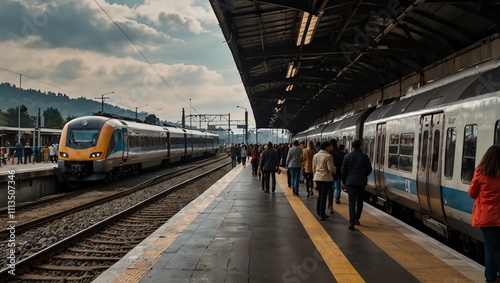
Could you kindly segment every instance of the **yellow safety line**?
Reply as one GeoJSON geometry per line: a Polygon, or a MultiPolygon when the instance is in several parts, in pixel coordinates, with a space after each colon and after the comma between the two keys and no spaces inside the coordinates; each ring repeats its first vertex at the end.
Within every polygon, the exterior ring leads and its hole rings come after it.
{"type": "Polygon", "coordinates": [[[281,188],[286,188],[282,190],[306,231],[318,251],[323,258],[328,267],[337,281],[338,282],[365,282],[357,271],[345,256],[319,222],[317,218],[312,214],[299,197],[295,196],[291,188],[287,188],[286,178],[286,173],[276,178],[281,188]]]}
{"type": "Polygon", "coordinates": [[[169,225],[162,235],[155,239],[152,244],[148,246],[141,256],[128,267],[119,277],[115,278],[112,282],[137,282],[145,276],[158,260],[164,252],[177,238],[197,217],[201,213],[212,203],[234,178],[236,176],[240,173],[242,167],[240,165],[227,174],[209,189],[208,194],[201,198],[197,198],[189,209],[183,212],[183,217],[179,217],[175,222],[169,224],[169,225]]]}

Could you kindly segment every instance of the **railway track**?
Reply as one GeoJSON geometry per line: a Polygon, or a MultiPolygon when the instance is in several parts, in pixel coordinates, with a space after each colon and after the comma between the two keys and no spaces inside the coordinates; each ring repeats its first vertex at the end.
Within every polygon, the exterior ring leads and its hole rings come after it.
{"type": "MultiPolygon", "coordinates": [[[[50,247],[44,247],[36,249],[34,247],[32,250],[33,254],[28,257],[23,259],[16,264],[16,270],[26,268],[31,265],[33,261],[38,261],[47,257],[47,252],[52,253],[49,251],[59,249],[65,246],[69,243],[74,241],[70,239],[81,237],[80,235],[88,234],[90,233],[102,225],[96,224],[79,232],[72,236],[63,239],[59,241],[50,247]]],[[[156,183],[170,179],[170,178],[173,173],[169,174],[170,177],[164,176],[159,176],[148,181],[140,184],[142,186],[150,186],[154,183],[156,183]]],[[[208,171],[204,169],[207,165],[207,162],[198,162],[198,166],[189,167],[182,170],[184,173],[192,171],[196,167],[200,168],[198,170],[204,171],[208,171]]],[[[45,235],[48,232],[40,232],[33,230],[35,231],[29,231],[41,238],[45,241],[44,238],[53,237],[53,235],[45,235]],[[38,235],[43,233],[43,236],[38,235]]],[[[85,245],[76,247],[74,252],[77,251],[81,251],[85,250],[86,254],[93,250],[89,250],[85,245]]],[[[188,183],[192,182],[204,174],[184,182],[182,182],[180,186],[185,185],[188,183]]],[[[169,215],[158,218],[159,223],[164,223],[166,218],[164,217],[169,217],[174,214],[167,214],[169,215]]],[[[92,218],[92,213],[83,211],[79,213],[83,213],[84,217],[92,218]]],[[[5,269],[0,272],[0,278],[4,278],[5,273],[5,269]]],[[[72,220],[58,220],[61,221],[69,222],[69,225],[73,226],[72,220]]],[[[139,237],[141,236],[134,236],[128,235],[125,237],[129,239],[139,237]]],[[[166,190],[169,192],[177,190],[177,188],[179,185],[173,187],[173,189],[166,190]]],[[[153,216],[153,218],[160,216],[160,213],[156,212],[153,216]]],[[[132,196],[125,196],[125,199],[130,199],[135,198],[132,196]]],[[[191,196],[189,201],[186,203],[188,203],[197,196],[191,196]]],[[[133,206],[132,210],[135,208],[141,206],[138,204],[133,206]]],[[[229,162],[224,162],[222,166],[226,166],[229,162]]],[[[94,202],[92,205],[85,205],[92,207],[96,205],[94,202]]],[[[108,221],[113,221],[109,219],[114,219],[114,217],[109,217],[108,221]]],[[[76,219],[82,218],[82,216],[76,216],[76,219]]],[[[176,174],[179,175],[181,171],[176,171],[176,174]]],[[[125,207],[129,207],[129,204],[124,204],[125,207]]],[[[129,189],[129,194],[134,192],[129,189]]],[[[30,234],[25,237],[30,239],[30,234]]],[[[46,222],[55,220],[43,220],[46,222]]],[[[54,231],[54,234],[58,234],[58,231],[54,231]]],[[[183,198],[182,196],[178,197],[179,200],[183,198]]],[[[49,228],[48,230],[56,230],[56,228],[53,229],[49,228]]],[[[57,219],[61,219],[61,216],[58,216],[57,219]]],[[[141,202],[142,206],[146,202],[141,202]]],[[[45,226],[37,229],[46,228],[45,226]]],[[[137,188],[133,188],[133,190],[137,190],[137,188]]],[[[160,195],[163,193],[159,193],[156,195],[160,195]]],[[[147,221],[153,223],[155,221],[147,221]]],[[[16,234],[18,232],[16,226],[16,234]]],[[[148,234],[150,232],[145,232],[145,234],[148,234]]],[[[78,225],[78,222],[73,224],[78,225]]],[[[33,243],[27,245],[34,245],[33,243]]],[[[222,160],[218,160],[219,163],[222,160]]],[[[128,214],[125,211],[124,214],[128,214]]],[[[122,194],[122,199],[124,198],[122,194]]],[[[180,208],[176,210],[177,212],[180,208]]],[[[63,225],[63,230],[65,230],[63,225]]],[[[131,209],[128,213],[130,213],[131,209]]]]}
{"type": "MultiPolygon", "coordinates": [[[[97,187],[93,187],[82,192],[74,192],[48,199],[24,204],[20,208],[16,206],[17,219],[16,232],[20,233],[39,226],[57,219],[74,213],[80,211],[88,209],[96,205],[108,202],[131,194],[147,187],[164,181],[169,179],[221,161],[227,158],[225,157],[208,160],[203,160],[191,163],[186,167],[180,168],[147,180],[135,185],[125,190],[110,192],[106,195],[102,197],[96,197],[96,199],[83,204],[71,207],[48,215],[37,217],[36,219],[23,223],[22,215],[23,211],[30,210],[36,211],[38,215],[43,214],[38,211],[41,206],[45,207],[55,206],[59,202],[63,202],[64,200],[73,199],[91,191],[95,191],[97,187]]],[[[0,238],[8,237],[10,232],[5,229],[0,231],[0,238]]],[[[7,223],[5,217],[3,223],[7,223]]],[[[6,211],[5,213],[1,215],[7,215],[6,211]]]]}

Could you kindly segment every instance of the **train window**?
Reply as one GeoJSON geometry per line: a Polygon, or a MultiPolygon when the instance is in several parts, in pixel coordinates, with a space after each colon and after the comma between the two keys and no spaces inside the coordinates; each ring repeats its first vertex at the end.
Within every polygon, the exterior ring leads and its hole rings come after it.
{"type": "Polygon", "coordinates": [[[445,156],[444,173],[445,177],[451,179],[453,176],[454,161],[456,144],[457,134],[457,129],[455,128],[449,128],[447,129],[446,138],[446,145],[445,156]]]}
{"type": "Polygon", "coordinates": [[[371,137],[366,137],[364,140],[364,148],[365,152],[368,156],[370,160],[373,160],[374,151],[373,153],[374,147],[374,138],[373,136],[371,137]]]}
{"type": "Polygon", "coordinates": [[[389,146],[388,163],[388,167],[394,169],[398,170],[399,156],[398,154],[399,150],[399,134],[391,133],[389,136],[389,146]]]}
{"type": "Polygon", "coordinates": [[[494,140],[494,144],[499,145],[500,143],[500,120],[496,122],[495,131],[494,140]]]}
{"type": "Polygon", "coordinates": [[[375,138],[376,137],[372,136],[369,138],[370,142],[370,156],[369,154],[370,160],[373,160],[374,156],[374,150],[375,142],[375,138]]]}
{"type": "Polygon", "coordinates": [[[432,160],[431,168],[432,172],[436,173],[438,169],[439,150],[440,140],[440,130],[435,130],[434,133],[433,143],[432,160]]]}
{"type": "Polygon", "coordinates": [[[96,145],[100,133],[100,129],[72,129],[69,134],[66,142],[66,146],[70,148],[75,148],[79,149],[88,148],[96,145]]]}
{"type": "Polygon", "coordinates": [[[422,147],[421,166],[421,170],[425,172],[427,159],[428,141],[429,137],[429,132],[426,130],[423,135],[422,142],[422,147]]]}
{"type": "Polygon", "coordinates": [[[467,183],[471,181],[474,173],[475,165],[475,160],[477,140],[478,125],[465,125],[464,138],[462,157],[462,170],[461,175],[462,181],[467,183]]]}
{"type": "Polygon", "coordinates": [[[409,133],[407,134],[401,134],[400,148],[399,153],[400,153],[399,164],[399,170],[410,172],[412,171],[413,160],[414,140],[414,135],[413,133],[409,133]]]}

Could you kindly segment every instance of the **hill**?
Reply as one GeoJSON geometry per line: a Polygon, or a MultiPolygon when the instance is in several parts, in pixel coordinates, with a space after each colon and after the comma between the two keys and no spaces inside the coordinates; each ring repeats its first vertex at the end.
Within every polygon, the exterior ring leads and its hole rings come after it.
{"type": "MultiPolygon", "coordinates": [[[[38,112],[38,107],[42,112],[51,107],[57,109],[60,113],[64,120],[69,116],[78,116],[76,117],[91,115],[101,110],[101,102],[82,97],[78,98],[71,98],[62,93],[46,92],[41,92],[40,90],[28,89],[20,89],[9,83],[0,83],[0,111],[5,113],[8,108],[24,104],[27,108],[27,113],[31,116],[36,116],[38,112]]],[[[135,117],[135,112],[105,103],[105,112],[133,118],[135,117]]],[[[143,121],[147,115],[145,112],[140,112],[137,117],[143,121]]]]}

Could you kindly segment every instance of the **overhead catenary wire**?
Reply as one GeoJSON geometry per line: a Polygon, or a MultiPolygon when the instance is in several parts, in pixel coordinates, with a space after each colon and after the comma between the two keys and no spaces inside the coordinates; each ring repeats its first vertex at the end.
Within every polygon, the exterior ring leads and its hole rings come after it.
{"type": "Polygon", "coordinates": [[[163,82],[174,95],[180,100],[187,104],[189,104],[191,109],[199,113],[196,109],[191,106],[190,103],[178,95],[170,86],[163,77],[154,67],[151,63],[141,51],[131,38],[128,35],[105,10],[97,1],[98,0],[94,0],[94,1],[103,12],[115,25],[125,36],[132,44],[134,47],[143,58],[156,73],[163,82]]]}
{"type": "Polygon", "coordinates": [[[17,75],[21,75],[22,76],[33,80],[50,86],[57,89],[64,91],[68,93],[74,94],[76,96],[81,96],[81,95],[72,91],[67,90],[62,88],[46,82],[32,77],[21,73],[16,72],[6,68],[0,66],[0,69],[10,72],[17,75]]]}

